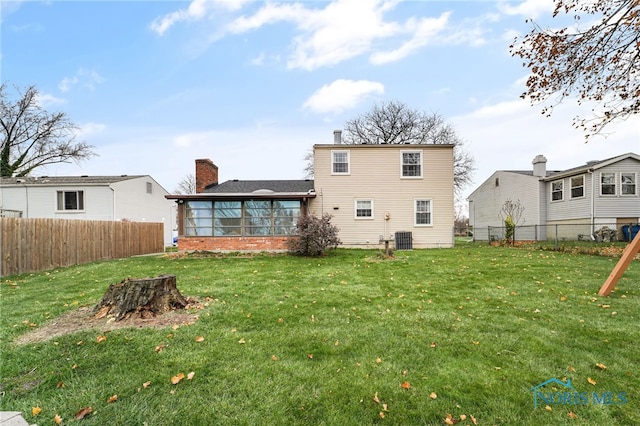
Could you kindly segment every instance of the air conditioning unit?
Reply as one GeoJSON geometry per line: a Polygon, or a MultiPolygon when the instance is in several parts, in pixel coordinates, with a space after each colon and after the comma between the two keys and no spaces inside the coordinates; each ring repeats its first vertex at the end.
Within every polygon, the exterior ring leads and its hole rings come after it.
{"type": "Polygon", "coordinates": [[[413,248],[412,241],[412,232],[395,232],[395,246],[396,250],[410,250],[413,248]]]}

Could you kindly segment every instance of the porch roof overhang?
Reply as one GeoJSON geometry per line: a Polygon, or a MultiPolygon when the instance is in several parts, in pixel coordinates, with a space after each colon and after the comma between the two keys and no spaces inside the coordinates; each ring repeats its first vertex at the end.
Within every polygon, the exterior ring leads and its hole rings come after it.
{"type": "Polygon", "coordinates": [[[258,192],[244,193],[207,193],[189,194],[165,195],[165,198],[176,200],[177,202],[182,201],[198,200],[203,201],[226,200],[242,200],[265,199],[303,200],[314,198],[316,198],[316,194],[315,191],[302,192],[278,192],[256,191],[258,192]]]}

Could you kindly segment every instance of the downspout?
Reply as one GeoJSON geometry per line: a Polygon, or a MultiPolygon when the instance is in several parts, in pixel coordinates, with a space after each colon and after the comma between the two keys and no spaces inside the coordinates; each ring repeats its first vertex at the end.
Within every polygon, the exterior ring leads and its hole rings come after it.
{"type": "Polygon", "coordinates": [[[595,174],[593,168],[589,169],[588,168],[588,173],[592,174],[591,175],[591,186],[590,209],[590,216],[591,230],[591,234],[592,236],[595,231],[594,219],[595,213],[595,174]]]}
{"type": "MultiPolygon", "coordinates": [[[[116,192],[111,183],[109,186],[109,188],[112,192],[112,205],[113,203],[112,212],[112,221],[116,221],[117,216],[116,213],[116,192]]],[[[85,202],[86,204],[86,199],[85,202]]]]}

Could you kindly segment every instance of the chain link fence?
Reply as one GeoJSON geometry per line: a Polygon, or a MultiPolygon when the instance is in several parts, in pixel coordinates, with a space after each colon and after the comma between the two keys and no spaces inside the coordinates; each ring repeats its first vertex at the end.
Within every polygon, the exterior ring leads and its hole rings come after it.
{"type": "MultiPolygon", "coordinates": [[[[580,224],[561,224],[539,225],[530,225],[516,226],[514,232],[512,241],[553,241],[557,242],[566,241],[618,242],[626,242],[631,241],[640,230],[640,224],[636,223],[621,224],[617,223],[584,223],[580,224]]],[[[501,241],[505,239],[506,231],[506,227],[490,226],[486,227],[478,227],[472,230],[474,241],[501,241]]]]}

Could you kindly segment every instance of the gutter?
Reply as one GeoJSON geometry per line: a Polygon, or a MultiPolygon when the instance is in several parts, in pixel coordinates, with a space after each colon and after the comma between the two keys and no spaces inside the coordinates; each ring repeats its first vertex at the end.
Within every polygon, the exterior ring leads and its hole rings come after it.
{"type": "Polygon", "coordinates": [[[183,195],[165,195],[165,199],[182,200],[191,200],[214,199],[295,199],[315,198],[316,194],[315,191],[308,191],[310,192],[267,193],[269,194],[259,193],[203,193],[183,195]]]}

